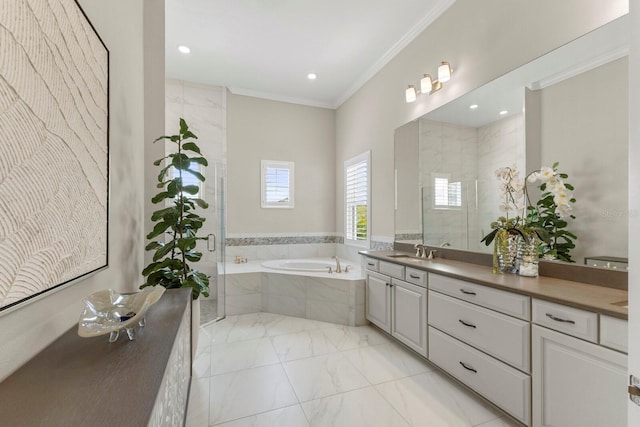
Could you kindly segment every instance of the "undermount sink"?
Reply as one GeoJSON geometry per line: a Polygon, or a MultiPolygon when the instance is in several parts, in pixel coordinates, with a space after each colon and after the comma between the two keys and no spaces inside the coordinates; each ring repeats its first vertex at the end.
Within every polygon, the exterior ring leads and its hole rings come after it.
{"type": "Polygon", "coordinates": [[[613,303],[611,304],[617,306],[624,308],[628,308],[628,300],[623,300],[625,301],[621,301],[613,303]]]}

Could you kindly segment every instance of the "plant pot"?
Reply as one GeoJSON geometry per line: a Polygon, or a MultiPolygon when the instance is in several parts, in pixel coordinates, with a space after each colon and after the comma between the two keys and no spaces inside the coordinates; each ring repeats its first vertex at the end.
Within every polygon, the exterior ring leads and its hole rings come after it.
{"type": "Polygon", "coordinates": [[[514,274],[518,272],[518,243],[521,238],[519,234],[512,234],[505,230],[500,230],[496,235],[494,241],[494,265],[493,272],[501,274],[506,273],[514,274]]]}
{"type": "Polygon", "coordinates": [[[538,277],[538,272],[539,250],[540,242],[536,236],[529,236],[529,242],[525,242],[521,237],[518,252],[518,266],[519,264],[518,274],[522,276],[533,277],[538,277]]]}

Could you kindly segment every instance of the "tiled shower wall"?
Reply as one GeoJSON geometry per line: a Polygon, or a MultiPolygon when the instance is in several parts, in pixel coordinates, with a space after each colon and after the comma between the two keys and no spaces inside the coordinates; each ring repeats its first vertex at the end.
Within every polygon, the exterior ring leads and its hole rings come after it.
{"type": "MultiPolygon", "coordinates": [[[[171,79],[167,79],[165,87],[165,117],[166,135],[172,135],[177,133],[179,129],[179,119],[184,118],[192,132],[198,136],[197,143],[201,150],[202,155],[208,160],[209,165],[201,170],[206,179],[203,186],[204,193],[200,197],[206,200],[210,206],[207,210],[199,209],[198,214],[206,219],[205,224],[199,235],[215,234],[219,236],[224,213],[224,207],[222,201],[224,194],[224,183],[226,160],[226,89],[222,87],[211,86],[171,79]]],[[[216,273],[217,265],[222,253],[221,249],[222,239],[218,237],[216,251],[212,253],[207,252],[206,242],[198,242],[198,248],[203,254],[203,260],[196,264],[196,268],[214,277],[216,273]]],[[[216,280],[211,280],[211,296],[216,295],[216,280]]],[[[172,143],[166,142],[167,152],[173,151],[172,143]]]]}

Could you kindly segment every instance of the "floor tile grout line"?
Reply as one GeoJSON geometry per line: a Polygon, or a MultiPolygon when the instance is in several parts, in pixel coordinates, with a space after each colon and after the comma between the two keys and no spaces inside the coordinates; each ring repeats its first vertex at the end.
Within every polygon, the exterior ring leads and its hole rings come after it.
{"type": "MultiPolygon", "coordinates": [[[[377,388],[375,384],[373,387],[374,390],[392,409],[395,412],[399,415],[401,419],[405,420],[405,421],[409,426],[413,427],[413,425],[409,419],[408,419],[398,410],[396,408],[377,388]]],[[[400,381],[397,379],[395,380],[389,382],[398,381],[400,381]]]]}
{"type": "Polygon", "coordinates": [[[300,406],[300,409],[304,412],[302,409],[300,402],[295,404],[292,404],[284,406],[263,411],[257,413],[244,416],[224,421],[214,424],[208,424],[209,427],[213,427],[222,425],[223,424],[232,422],[260,415],[279,410],[289,408],[296,406],[300,406]]]}

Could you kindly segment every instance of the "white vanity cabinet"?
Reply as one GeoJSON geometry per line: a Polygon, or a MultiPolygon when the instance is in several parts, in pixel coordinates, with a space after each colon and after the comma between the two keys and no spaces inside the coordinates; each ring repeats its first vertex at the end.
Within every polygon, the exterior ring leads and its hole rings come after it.
{"type": "MultiPolygon", "coordinates": [[[[373,323],[397,339],[423,356],[427,356],[427,288],[403,280],[405,271],[403,266],[382,261],[379,263],[367,262],[368,267],[370,263],[378,266],[380,273],[368,270],[366,272],[366,318],[373,323]]],[[[415,283],[422,283],[420,279],[412,278],[415,283]]],[[[416,272],[411,273],[415,278],[420,275],[416,272]]]]}
{"type": "Polygon", "coordinates": [[[490,288],[437,274],[428,273],[429,290],[429,359],[434,363],[485,397],[523,423],[529,425],[531,417],[530,336],[529,308],[530,297],[490,288]]]}
{"type": "MultiPolygon", "coordinates": [[[[597,336],[597,321],[592,320],[599,315],[587,311],[541,301],[534,300],[533,304],[534,318],[534,322],[544,323],[532,325],[532,358],[533,426],[625,427],[627,423],[627,356],[623,353],[606,348],[592,341],[591,337],[597,336]]],[[[606,339],[605,344],[612,340],[616,343],[616,325],[612,326],[607,316],[601,316],[601,329],[606,326],[612,339],[606,339]]],[[[626,327],[626,321],[620,319],[621,326],[626,327]]]]}

